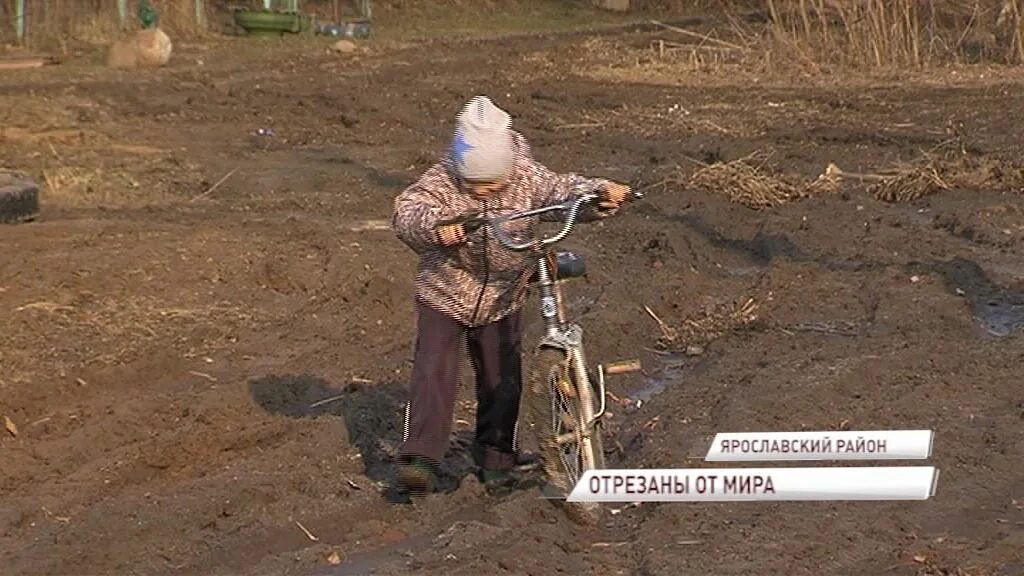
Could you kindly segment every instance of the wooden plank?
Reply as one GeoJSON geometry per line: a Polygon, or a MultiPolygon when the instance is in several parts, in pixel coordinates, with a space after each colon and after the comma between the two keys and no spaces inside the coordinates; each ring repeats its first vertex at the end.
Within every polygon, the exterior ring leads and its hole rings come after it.
{"type": "Polygon", "coordinates": [[[26,57],[24,58],[8,58],[0,59],[0,70],[12,70],[36,68],[57,63],[52,58],[40,57],[26,57]]]}
{"type": "Polygon", "coordinates": [[[604,9],[623,12],[631,10],[630,0],[593,0],[593,3],[597,6],[604,9]]]}

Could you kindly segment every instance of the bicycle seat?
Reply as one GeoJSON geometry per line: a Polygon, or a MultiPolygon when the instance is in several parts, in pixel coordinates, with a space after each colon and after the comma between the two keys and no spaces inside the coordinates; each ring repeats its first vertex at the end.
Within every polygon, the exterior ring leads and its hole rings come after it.
{"type": "MultiPolygon", "coordinates": [[[[555,279],[565,279],[581,277],[586,274],[586,266],[585,261],[582,256],[570,251],[555,251],[556,266],[555,279]]],[[[538,272],[535,270],[529,281],[534,283],[539,281],[538,272]]]]}

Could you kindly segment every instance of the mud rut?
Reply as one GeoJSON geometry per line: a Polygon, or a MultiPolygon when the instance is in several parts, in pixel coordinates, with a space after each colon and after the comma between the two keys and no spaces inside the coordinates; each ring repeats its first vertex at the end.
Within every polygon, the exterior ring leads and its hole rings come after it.
{"type": "MultiPolygon", "coordinates": [[[[74,110],[73,128],[96,138],[173,150],[151,169],[113,149],[94,157],[61,145],[63,163],[119,165],[144,189],[129,203],[100,207],[46,202],[40,223],[6,229],[1,302],[12,311],[0,408],[21,423],[19,436],[4,438],[0,546],[8,573],[231,574],[466,573],[733,574],[1018,574],[1021,570],[1024,435],[1019,384],[1022,196],[1008,191],[952,191],[905,205],[883,205],[854,188],[760,212],[673,185],[660,190],[613,222],[585,228],[567,245],[586,256],[592,275],[567,288],[594,361],[641,357],[649,374],[610,381],[616,396],[644,400],[632,408],[613,406],[609,464],[634,467],[698,466],[709,435],[723,430],[927,427],[938,430],[935,462],[944,470],[938,498],[927,504],[646,505],[624,509],[593,533],[570,525],[529,487],[502,497],[487,496],[470,476],[466,451],[472,405],[461,405],[443,493],[413,506],[389,503],[382,490],[401,431],[403,388],[409,369],[412,256],[386,232],[365,224],[388,218],[391,197],[445,145],[450,114],[471,91],[491,93],[512,110],[540,157],[554,168],[656,182],[689,159],[732,159],[774,145],[785,168],[812,176],[838,157],[857,170],[882,165],[938,143],[948,116],[968,117],[978,154],[996,156],[1012,152],[1024,114],[1020,85],[840,88],[620,84],[588,77],[579,36],[433,45],[346,60],[315,54],[284,56],[271,71],[252,70],[227,50],[189,54],[147,79],[68,69],[66,79],[33,72],[0,89],[7,96],[29,87],[39,103],[74,110]],[[677,326],[706,308],[749,299],[759,304],[759,321],[714,341],[698,357],[652,353],[659,332],[643,305],[677,326]],[[681,104],[727,132],[653,115],[681,104]],[[604,127],[563,128],[600,116],[604,127]],[[238,169],[221,187],[196,202],[223,175],[238,169]],[[273,127],[272,139],[250,136],[258,127],[273,127]],[[337,567],[324,560],[333,549],[346,561],[337,567]]],[[[29,141],[3,150],[3,161],[39,168],[46,141],[29,141]]]]}

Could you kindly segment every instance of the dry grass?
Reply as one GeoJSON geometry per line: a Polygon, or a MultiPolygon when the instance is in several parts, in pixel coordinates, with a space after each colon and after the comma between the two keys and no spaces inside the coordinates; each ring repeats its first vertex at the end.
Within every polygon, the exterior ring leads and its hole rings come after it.
{"type": "Polygon", "coordinates": [[[925,67],[956,62],[992,61],[1018,64],[1024,63],[1023,28],[1019,0],[764,0],[770,20],[769,38],[780,48],[799,62],[815,68],[823,65],[838,64],[857,67],[877,67],[892,68],[925,67]]]}
{"type": "Polygon", "coordinates": [[[837,192],[845,179],[867,184],[866,192],[878,200],[890,203],[906,203],[948,190],[1011,192],[1024,195],[1024,165],[997,158],[976,156],[965,152],[961,141],[953,139],[923,154],[917,159],[877,173],[869,174],[848,173],[831,163],[822,174],[813,180],[772,174],[764,168],[770,153],[760,152],[733,161],[706,165],[694,172],[689,179],[690,187],[712,194],[723,195],[731,201],[756,210],[773,208],[799,199],[837,192]]]}
{"type": "Polygon", "coordinates": [[[738,74],[776,76],[792,71],[826,77],[840,70],[877,70],[887,72],[934,69],[943,66],[982,63],[1015,65],[1024,63],[1024,0],[770,0],[752,1],[720,0],[714,13],[720,20],[711,26],[682,29],[665,26],[645,50],[639,46],[619,46],[619,58],[595,53],[605,65],[597,66],[605,76],[681,77],[691,74],[729,76],[738,74]],[[760,14],[763,21],[749,18],[751,11],[760,14]]]}
{"type": "Polygon", "coordinates": [[[868,193],[881,201],[894,203],[899,202],[908,202],[946,190],[950,189],[950,185],[944,181],[939,172],[939,168],[933,163],[930,162],[922,166],[917,166],[897,176],[886,178],[868,188],[868,193]]]}
{"type": "Polygon", "coordinates": [[[941,144],[912,162],[900,165],[884,174],[847,174],[832,163],[823,176],[831,175],[838,180],[845,177],[872,181],[866,191],[880,201],[893,203],[910,202],[945,190],[958,189],[968,191],[986,191],[1024,193],[1024,165],[997,158],[972,155],[968,153],[961,138],[953,138],[941,144]]]}
{"type": "Polygon", "coordinates": [[[946,160],[942,167],[944,176],[951,186],[967,190],[989,190],[1024,194],[1024,165],[1016,164],[993,158],[982,158],[966,155],[956,159],[946,160]]]}
{"type": "Polygon", "coordinates": [[[803,198],[819,194],[836,192],[839,180],[827,174],[809,182],[786,178],[768,173],[764,168],[770,154],[765,152],[757,152],[749,156],[728,162],[707,165],[694,172],[690,179],[690,186],[710,193],[724,195],[731,201],[758,210],[776,207],[796,199],[803,198]]]}
{"type": "Polygon", "coordinates": [[[726,303],[703,309],[691,317],[686,319],[677,327],[668,326],[655,317],[659,324],[662,334],[658,341],[659,348],[668,349],[676,349],[694,346],[703,347],[731,332],[747,327],[759,319],[758,305],[752,297],[738,302],[726,303]]]}

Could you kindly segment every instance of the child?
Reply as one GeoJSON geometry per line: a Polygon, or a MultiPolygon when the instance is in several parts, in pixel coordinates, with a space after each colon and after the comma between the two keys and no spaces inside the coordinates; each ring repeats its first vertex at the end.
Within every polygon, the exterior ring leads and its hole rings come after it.
{"type": "MultiPolygon", "coordinates": [[[[556,174],[533,159],[526,139],[511,127],[510,116],[482,95],[469,100],[459,116],[450,152],[394,200],[393,227],[397,236],[420,256],[416,279],[417,335],[409,401],[406,408],[404,442],[399,459],[398,484],[405,492],[426,493],[435,489],[437,468],[448,446],[461,360],[460,347],[464,338],[476,376],[477,412],[474,457],[486,484],[505,483],[516,462],[516,436],[521,386],[521,316],[526,284],[535,269],[536,255],[506,250],[482,228],[468,235],[460,224],[444,223],[476,211],[485,216],[555,204],[569,199],[577,182],[599,184],[603,192],[595,217],[611,216],[625,199],[630,189],[620,184],[583,178],[574,174],[556,174]]],[[[534,221],[521,231],[531,233],[534,221]]]]}

